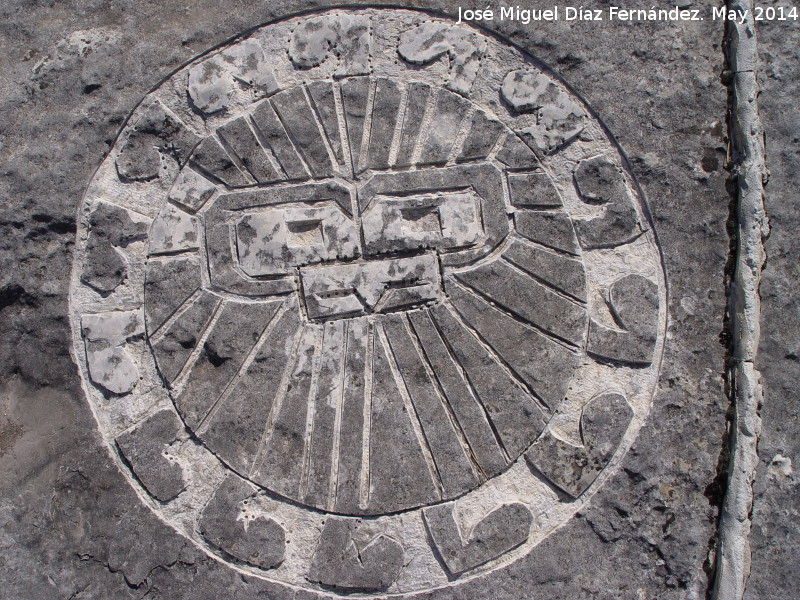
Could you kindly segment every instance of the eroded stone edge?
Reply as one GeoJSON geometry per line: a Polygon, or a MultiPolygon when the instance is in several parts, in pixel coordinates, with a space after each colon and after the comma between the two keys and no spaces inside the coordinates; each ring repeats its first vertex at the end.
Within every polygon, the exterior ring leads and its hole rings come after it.
{"type": "Polygon", "coordinates": [[[754,365],[760,336],[760,302],[759,289],[762,269],[765,261],[764,239],[768,233],[768,222],[764,202],[764,186],[767,176],[765,160],[764,134],[758,112],[757,98],[758,90],[756,66],[758,58],[752,0],[728,0],[726,9],[746,16],[740,21],[728,21],[725,36],[725,51],[731,78],[729,89],[731,107],[728,126],[731,161],[731,177],[736,187],[735,209],[736,235],[733,276],[728,286],[729,301],[728,308],[731,335],[730,358],[726,373],[730,386],[730,398],[734,408],[729,440],[730,456],[726,494],[723,501],[717,535],[716,570],[712,593],[713,600],[739,600],[743,597],[749,573],[750,557],[749,538],[753,500],[753,483],[758,462],[757,448],[761,427],[759,410],[762,400],[760,374],[754,365]]]}

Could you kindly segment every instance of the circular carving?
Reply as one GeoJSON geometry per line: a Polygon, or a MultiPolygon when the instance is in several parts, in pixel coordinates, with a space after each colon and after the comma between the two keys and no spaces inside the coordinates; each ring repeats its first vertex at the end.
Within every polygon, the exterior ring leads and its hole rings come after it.
{"type": "Polygon", "coordinates": [[[449,21],[406,9],[337,9],[278,21],[190,63],[145,99],[88,188],[71,299],[75,341],[100,427],[119,452],[122,468],[153,510],[217,558],[261,578],[336,593],[399,593],[450,585],[498,567],[525,553],[581,507],[616,467],[648,412],[663,344],[665,290],[659,252],[637,189],[613,141],[561,81],[510,45],[449,21]]]}

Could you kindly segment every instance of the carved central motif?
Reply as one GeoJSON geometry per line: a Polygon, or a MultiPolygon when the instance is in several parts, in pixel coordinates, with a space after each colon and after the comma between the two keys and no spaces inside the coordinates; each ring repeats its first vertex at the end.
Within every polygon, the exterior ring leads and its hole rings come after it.
{"type": "Polygon", "coordinates": [[[158,364],[184,421],[207,446],[239,473],[267,489],[302,504],[344,514],[388,514],[457,497],[502,471],[536,439],[565,392],[584,344],[586,325],[586,282],[574,232],[557,193],[529,149],[497,121],[452,91],[385,78],[357,77],[285,90],[257,104],[248,114],[223,125],[197,145],[172,190],[172,201],[194,211],[193,221],[206,238],[204,260],[195,263],[152,247],[147,269],[146,320],[158,364]],[[526,221],[515,228],[505,208],[514,204],[546,233],[546,219],[563,219],[562,250],[534,242],[551,238],[526,221]],[[174,341],[187,335],[204,340],[194,364],[178,362],[174,341]],[[214,189],[201,204],[189,182],[201,177],[214,189]],[[428,128],[414,113],[425,106],[428,128]]]}

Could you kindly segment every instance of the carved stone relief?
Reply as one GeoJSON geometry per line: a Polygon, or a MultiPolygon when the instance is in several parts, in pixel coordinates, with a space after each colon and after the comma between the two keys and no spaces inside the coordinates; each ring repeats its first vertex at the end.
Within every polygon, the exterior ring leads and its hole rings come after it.
{"type": "Polygon", "coordinates": [[[277,582],[337,594],[403,593],[454,585],[518,559],[581,508],[615,468],[648,413],[664,344],[666,290],[659,252],[640,194],[616,146],[577,97],[519,50],[470,28],[408,9],[338,9],[278,21],[197,59],[147,96],[90,184],[86,196],[71,303],[76,347],[98,423],[143,501],[186,537],[232,568],[277,582]]]}

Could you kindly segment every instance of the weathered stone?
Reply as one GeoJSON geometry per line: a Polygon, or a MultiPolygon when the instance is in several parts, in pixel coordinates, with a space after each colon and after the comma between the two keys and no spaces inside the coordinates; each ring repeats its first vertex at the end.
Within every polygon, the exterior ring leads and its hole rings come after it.
{"type": "Polygon", "coordinates": [[[90,377],[93,382],[109,392],[122,395],[131,392],[139,380],[139,371],[130,354],[124,347],[129,340],[140,336],[144,333],[143,320],[140,310],[118,311],[83,315],[81,322],[81,330],[85,343],[87,363],[90,377]]]}
{"type": "Polygon", "coordinates": [[[599,156],[581,162],[575,172],[575,185],[582,199],[590,203],[601,204],[605,210],[601,216],[586,220],[578,220],[575,225],[580,245],[585,248],[613,247],[630,241],[641,234],[638,219],[622,174],[619,169],[603,156],[599,156]]]}
{"type": "Polygon", "coordinates": [[[595,480],[600,471],[605,467],[617,449],[634,413],[623,396],[616,393],[605,393],[591,399],[583,409],[580,424],[582,446],[575,446],[556,437],[547,430],[524,455],[531,466],[559,488],[574,498],[580,496],[595,480]]]}
{"type": "Polygon", "coordinates": [[[125,181],[144,181],[158,177],[162,169],[161,162],[162,157],[170,158],[176,161],[182,167],[199,139],[174,116],[169,113],[158,103],[153,103],[135,123],[116,160],[116,165],[119,176],[125,181]]]}
{"type": "Polygon", "coordinates": [[[480,211],[481,205],[480,199],[471,189],[460,192],[426,192],[398,197],[384,196],[375,198],[370,208],[362,217],[362,225],[366,254],[378,254],[422,248],[446,251],[467,248],[476,245],[483,236],[480,211]]]}
{"type": "Polygon", "coordinates": [[[283,312],[278,311],[268,325],[265,339],[258,352],[220,408],[210,419],[202,437],[205,443],[239,473],[249,473],[262,450],[260,446],[270,414],[287,369],[291,367],[293,345],[301,324],[300,317],[292,304],[283,312]]]}
{"type": "Polygon", "coordinates": [[[228,148],[241,162],[244,167],[258,183],[268,183],[281,179],[280,175],[271,164],[264,150],[260,145],[246,118],[240,117],[219,128],[217,132],[223,142],[228,148]]]}
{"type": "Polygon", "coordinates": [[[587,351],[601,358],[638,364],[647,364],[651,361],[657,337],[658,291],[656,284],[641,276],[630,275],[614,281],[608,293],[609,306],[616,321],[621,329],[613,329],[597,323],[594,319],[590,321],[587,351]]]}
{"type": "Polygon", "coordinates": [[[203,292],[168,326],[162,330],[162,334],[156,342],[151,338],[153,350],[160,373],[169,384],[173,383],[183,368],[192,352],[196,347],[213,314],[222,300],[211,294],[203,292]]]}
{"type": "Polygon", "coordinates": [[[426,310],[409,314],[413,332],[416,336],[456,419],[463,431],[471,452],[475,457],[483,473],[490,477],[496,475],[506,464],[502,448],[502,442],[495,435],[484,408],[467,381],[461,375],[461,366],[456,357],[452,356],[426,310]]]}
{"type": "Polygon", "coordinates": [[[369,512],[382,514],[427,504],[440,498],[435,467],[422,432],[415,428],[416,417],[411,408],[405,406],[404,398],[405,390],[401,391],[402,383],[394,372],[396,368],[391,357],[390,350],[379,330],[374,334],[369,438],[371,447],[369,459],[370,486],[368,500],[369,512]]]}
{"type": "Polygon", "coordinates": [[[177,177],[169,192],[169,199],[192,211],[198,211],[213,194],[217,187],[206,178],[189,168],[184,168],[177,177]]]}
{"type": "Polygon", "coordinates": [[[572,221],[567,214],[560,212],[549,212],[515,211],[514,218],[517,232],[526,238],[547,247],[574,255],[579,254],[579,248],[572,221]]]}
{"type": "Polygon", "coordinates": [[[507,133],[506,138],[499,152],[497,153],[496,158],[503,163],[512,168],[521,168],[534,169],[540,166],[539,160],[534,152],[516,135],[512,133],[507,133]]]}
{"type": "Polygon", "coordinates": [[[299,345],[292,348],[289,367],[290,375],[270,411],[270,418],[265,429],[262,454],[257,455],[258,462],[253,466],[252,477],[253,481],[289,498],[298,498],[304,466],[298,459],[303,453],[307,432],[308,399],[312,382],[314,357],[318,350],[318,336],[315,328],[305,327],[299,340],[299,345]]]}
{"type": "Polygon", "coordinates": [[[459,436],[459,429],[452,426],[449,416],[449,407],[436,388],[435,375],[429,375],[423,358],[415,348],[405,319],[397,315],[391,315],[383,324],[397,369],[419,422],[436,468],[436,474],[441,483],[443,498],[451,498],[468,490],[477,485],[478,480],[465,448],[459,436]]]}
{"type": "Polygon", "coordinates": [[[341,136],[339,128],[338,117],[334,95],[333,85],[329,82],[325,81],[316,81],[310,83],[307,87],[308,92],[313,104],[315,111],[319,117],[323,127],[326,136],[336,159],[340,165],[344,165],[345,161],[341,136]]]}
{"type": "Polygon", "coordinates": [[[186,385],[176,399],[176,406],[184,420],[191,428],[196,429],[206,420],[227,387],[239,372],[248,353],[252,351],[280,303],[252,303],[228,302],[223,304],[208,336],[203,342],[202,349],[194,364],[190,368],[190,375],[186,385]]]}
{"type": "Polygon", "coordinates": [[[343,14],[332,16],[327,15],[309,19],[293,31],[289,47],[289,56],[295,67],[307,69],[319,66],[328,58],[333,50],[339,60],[339,65],[335,72],[336,76],[362,75],[369,72],[370,35],[368,21],[362,17],[343,14]]]}
{"type": "Polygon", "coordinates": [[[356,256],[358,235],[353,222],[335,206],[320,208],[277,208],[249,214],[235,224],[238,266],[250,277],[286,274],[289,267],[302,266],[339,258],[350,258],[356,256]]]}
{"type": "Polygon", "coordinates": [[[341,84],[341,93],[348,138],[352,169],[356,171],[359,163],[362,143],[364,124],[366,116],[368,96],[370,85],[370,79],[366,77],[355,77],[345,79],[341,84]]]}
{"type": "Polygon", "coordinates": [[[508,261],[498,261],[484,265],[475,269],[458,273],[456,279],[486,297],[490,298],[505,310],[535,327],[570,344],[578,346],[585,335],[586,317],[586,308],[558,294],[526,273],[514,267],[508,261]]]}
{"type": "MultiPolygon", "coordinates": [[[[634,365],[587,356],[586,289],[592,309],[604,309],[597,293],[622,273],[646,273],[664,302],[666,291],[657,241],[648,222],[634,243],[580,252],[569,220],[603,215],[606,207],[582,203],[567,186],[581,160],[604,153],[636,190],[631,169],[648,172],[650,158],[624,157],[598,118],[586,114],[587,130],[548,155],[526,131],[541,116],[507,109],[500,88],[509,69],[545,74],[572,103],[584,104],[543,65],[498,38],[430,14],[395,9],[346,8],[300,14],[262,26],[182,68],[144,100],[157,99],[208,140],[205,176],[194,161],[177,168],[166,157],[160,178],[122,185],[105,163],[86,192],[91,203],[101,196],[144,216],[184,210],[172,231],[150,238],[159,255],[148,258],[145,243],[125,249],[132,281],[157,281],[166,307],[141,350],[153,350],[159,373],[145,355],[139,388],[128,398],[103,397],[86,376],[85,390],[106,441],[144,410],[168,397],[186,413],[190,439],[172,448],[191,485],[171,505],[145,504],[187,539],[187,556],[138,577],[163,596],[242,594],[268,597],[357,594],[450,597],[519,596],[517,581],[538,582],[524,591],[536,597],[556,593],[602,595],[583,569],[563,567],[587,562],[616,584],[607,593],[624,596],[635,577],[613,577],[641,563],[645,595],[673,600],[658,580],[657,559],[676,569],[676,593],[694,593],[703,575],[695,556],[706,549],[711,515],[689,536],[686,519],[674,521],[690,544],[684,560],[656,554],[662,548],[676,549],[669,504],[706,506],[703,481],[682,471],[682,499],[663,491],[667,533],[652,515],[660,487],[638,483],[657,444],[646,425],[651,410],[680,430],[687,409],[700,428],[696,405],[708,410],[709,388],[691,390],[694,403],[684,406],[676,396],[686,382],[674,372],[669,414],[652,402],[659,369],[671,359],[654,346],[652,363],[634,365]],[[627,436],[645,439],[626,460],[639,468],[614,475],[623,457],[608,463],[607,486],[577,507],[519,460],[550,420],[553,434],[577,440],[576,402],[605,390],[625,389],[635,416],[627,436]],[[215,544],[200,522],[214,484],[233,471],[259,488],[260,496],[234,510],[235,538],[254,516],[270,516],[285,532],[287,544],[281,567],[253,575],[259,567],[215,544]],[[223,110],[202,114],[185,93],[189,69],[246,41],[256,41],[285,90],[253,103],[259,93],[235,81],[223,110]],[[317,542],[328,520],[361,517],[352,572],[310,576],[317,542]],[[515,538],[524,527],[479,528],[478,543],[469,541],[469,531],[490,509],[517,504],[536,517],[532,539],[522,547],[503,542],[491,553],[481,541],[515,538]],[[460,564],[443,562],[422,511],[458,495],[448,531],[460,564]],[[427,22],[431,32],[445,31],[444,52],[421,64],[396,53],[406,32],[419,34],[427,22]],[[173,282],[146,265],[169,264],[181,250],[167,238],[182,239],[187,218],[197,220],[199,252],[173,282]],[[379,533],[404,546],[396,576],[364,562],[366,545],[379,533]],[[625,536],[612,559],[597,540],[625,536]],[[345,76],[366,46],[360,77],[345,76]],[[628,524],[645,522],[647,546],[628,524]],[[453,77],[468,82],[455,94],[445,90],[453,77]],[[309,311],[320,291],[328,305],[309,311]],[[569,342],[552,333],[559,326],[569,333],[569,342]],[[300,49],[302,35],[316,43],[300,49]],[[202,561],[203,551],[219,560],[202,561]]],[[[581,74],[570,82],[595,102],[594,74],[580,54],[560,56],[564,35],[557,23],[547,32],[560,42],[539,47],[557,69],[581,74]]],[[[73,280],[72,314],[84,314],[141,299],[141,291],[126,286],[115,296],[101,299],[73,280]]],[[[626,145],[644,131],[626,110],[609,113],[611,126],[623,122],[626,145]]],[[[653,167],[660,177],[643,180],[646,187],[667,183],[686,193],[689,180],[653,167]]],[[[717,444],[694,437],[686,450],[704,466],[717,444]]],[[[689,163],[694,159],[683,144],[663,145],[671,168],[677,147],[689,163]]],[[[628,194],[636,215],[650,218],[641,194],[628,194]]],[[[667,485],[680,460],[655,469],[667,485]]],[[[658,306],[657,339],[664,339],[664,306],[658,306]]],[[[681,130],[687,133],[714,126],[689,121],[681,130]]],[[[66,597],[79,588],[70,583],[57,590],[66,597]]],[[[615,76],[614,96],[627,101],[615,76]]],[[[597,315],[595,320],[609,325],[614,315],[597,315]]],[[[675,196],[659,189],[658,203],[675,196]]],[[[636,115],[651,110],[645,97],[636,115]]],[[[140,497],[148,491],[132,477],[140,497]]],[[[79,241],[90,235],[84,220],[79,241]]],[[[424,54],[425,39],[413,51],[424,54]]]]}
{"type": "Polygon", "coordinates": [[[186,484],[181,466],[165,456],[164,451],[176,441],[183,428],[180,419],[170,410],[163,410],[151,416],[132,431],[124,434],[116,439],[116,445],[127,463],[131,465],[134,474],[152,496],[160,502],[168,502],[174,499],[185,489],[186,484]]]}
{"type": "Polygon", "coordinates": [[[537,124],[524,129],[518,133],[530,138],[536,147],[546,152],[550,152],[571,141],[582,132],[586,124],[586,114],[584,109],[567,95],[565,91],[546,75],[523,70],[510,71],[506,76],[501,89],[502,97],[514,110],[524,113],[530,112],[537,114],[537,124]]]}
{"type": "Polygon", "coordinates": [[[170,204],[165,204],[164,207],[151,225],[148,237],[148,250],[150,254],[167,254],[199,249],[199,237],[197,220],[185,212],[170,204]]]}
{"type": "Polygon", "coordinates": [[[412,82],[407,85],[407,97],[403,122],[395,166],[400,167],[406,167],[412,165],[412,158],[420,135],[425,113],[432,90],[429,86],[419,83],[412,82]]]}
{"type": "Polygon", "coordinates": [[[473,115],[469,131],[462,145],[461,151],[458,157],[458,161],[466,161],[484,158],[491,152],[498,140],[499,136],[503,130],[502,122],[490,119],[483,111],[477,110],[473,115]]]}
{"type": "Polygon", "coordinates": [[[387,311],[434,302],[440,298],[441,289],[438,263],[433,255],[427,254],[421,256],[372,262],[303,268],[300,273],[304,293],[307,315],[312,319],[324,319],[387,311]]]}
{"type": "Polygon", "coordinates": [[[578,260],[569,258],[562,255],[540,249],[517,240],[514,240],[503,253],[503,258],[512,263],[519,268],[534,276],[538,280],[548,284],[554,289],[582,302],[586,302],[586,278],[583,264],[578,260]]]}
{"type": "Polygon", "coordinates": [[[204,510],[199,525],[199,531],[205,540],[226,554],[239,561],[264,569],[272,569],[277,567],[283,562],[286,543],[284,529],[273,519],[257,514],[249,514],[250,504],[254,502],[257,494],[251,485],[235,475],[230,475],[215,492],[213,497],[204,510]]]}
{"type": "Polygon", "coordinates": [[[443,504],[423,510],[427,529],[446,568],[453,575],[458,576],[498,557],[525,542],[528,536],[533,519],[529,510],[523,504],[516,503],[503,505],[488,513],[466,536],[461,533],[454,517],[452,504],[443,504]]]}
{"type": "Polygon", "coordinates": [[[578,355],[573,351],[489,305],[478,297],[458,286],[448,285],[446,289],[454,307],[461,316],[502,359],[503,363],[537,395],[547,407],[555,407],[563,398],[578,363],[578,355]]]}
{"type": "Polygon", "coordinates": [[[521,208],[557,208],[562,206],[562,202],[557,190],[545,172],[537,172],[526,174],[508,174],[509,191],[512,205],[521,208]]]}
{"type": "Polygon", "coordinates": [[[260,136],[275,156],[287,178],[291,180],[308,178],[308,174],[302,161],[296,151],[283,126],[279,120],[272,105],[269,101],[262,101],[253,112],[252,117],[260,136]]]}
{"type": "Polygon", "coordinates": [[[147,265],[145,284],[145,312],[148,334],[153,335],[175,311],[179,310],[189,298],[193,295],[200,285],[200,261],[195,257],[181,257],[177,258],[168,257],[164,258],[149,258],[147,265]]]}
{"type": "Polygon", "coordinates": [[[369,537],[363,533],[358,520],[329,517],[322,532],[318,545],[313,556],[308,578],[327,587],[347,593],[361,592],[365,593],[386,591],[397,578],[403,566],[404,554],[402,546],[390,537],[380,534],[369,537]]]}
{"type": "Polygon", "coordinates": [[[544,413],[532,396],[513,380],[511,376],[496,362],[492,359],[489,353],[451,313],[443,307],[437,307],[431,311],[438,330],[450,349],[459,365],[466,373],[466,380],[478,398],[490,422],[498,433],[504,449],[510,457],[517,456],[526,448],[544,427],[544,413]]]}
{"type": "Polygon", "coordinates": [[[190,159],[193,164],[207,175],[230,187],[239,187],[252,184],[254,180],[237,166],[231,157],[214,137],[207,137],[202,140],[193,151],[190,159]]]}
{"type": "Polygon", "coordinates": [[[81,279],[104,297],[114,291],[127,277],[127,267],[125,261],[116,248],[126,248],[130,243],[144,239],[147,228],[144,223],[134,222],[126,210],[106,203],[99,203],[89,218],[90,233],[86,243],[86,262],[81,274],[81,279]]]}
{"type": "Polygon", "coordinates": [[[241,43],[225,50],[191,67],[188,76],[188,93],[194,106],[205,114],[211,114],[226,108],[235,89],[239,86],[253,89],[257,97],[274,93],[278,88],[273,73],[267,62],[260,44],[255,40],[246,40],[241,43]]]}
{"type": "Polygon", "coordinates": [[[439,90],[436,97],[435,107],[430,121],[436,125],[428,129],[420,156],[419,164],[443,164],[447,162],[467,109],[468,103],[461,97],[445,90],[439,90]]]}
{"type": "Polygon", "coordinates": [[[446,54],[451,62],[450,70],[451,74],[447,86],[454,91],[468,96],[477,73],[481,58],[485,49],[485,43],[469,30],[433,22],[427,22],[416,28],[404,32],[401,36],[398,52],[403,59],[415,64],[427,64],[446,54]]]}
{"type": "Polygon", "coordinates": [[[305,94],[301,88],[293,88],[276,94],[271,100],[273,106],[297,150],[302,153],[304,159],[310,170],[312,177],[317,178],[325,177],[332,174],[332,165],[325,145],[322,140],[322,133],[317,124],[307,100],[305,94]]]}
{"type": "Polygon", "coordinates": [[[389,165],[389,158],[393,136],[390,132],[394,131],[400,105],[400,92],[398,84],[390,78],[378,78],[375,84],[375,97],[373,103],[372,118],[370,130],[370,141],[366,167],[372,169],[386,169],[389,165]]]}
{"type": "Polygon", "coordinates": [[[346,351],[344,358],[344,376],[341,384],[343,388],[339,437],[338,470],[336,477],[336,494],[334,510],[346,514],[359,514],[362,489],[362,467],[365,412],[364,410],[366,378],[365,367],[372,347],[368,347],[369,325],[366,318],[358,318],[345,321],[346,351]]]}

